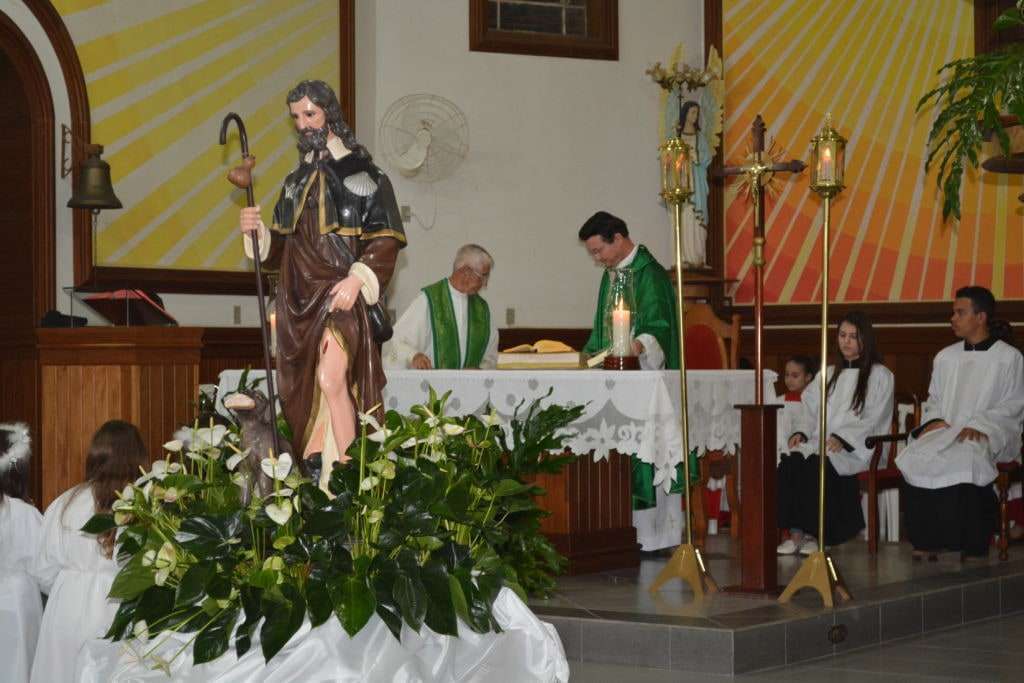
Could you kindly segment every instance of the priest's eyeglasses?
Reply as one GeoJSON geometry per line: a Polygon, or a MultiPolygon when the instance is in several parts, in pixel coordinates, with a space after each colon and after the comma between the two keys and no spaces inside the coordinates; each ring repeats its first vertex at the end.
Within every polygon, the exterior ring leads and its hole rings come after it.
{"type": "Polygon", "coordinates": [[[482,284],[487,284],[489,280],[489,271],[485,273],[480,272],[468,265],[463,266],[468,270],[474,275],[481,280],[482,284]]]}

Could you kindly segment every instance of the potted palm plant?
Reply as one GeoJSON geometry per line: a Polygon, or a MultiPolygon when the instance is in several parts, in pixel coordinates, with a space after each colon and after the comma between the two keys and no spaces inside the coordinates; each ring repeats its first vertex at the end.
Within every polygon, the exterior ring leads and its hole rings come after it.
{"type": "MultiPolygon", "coordinates": [[[[937,71],[942,83],[925,94],[917,104],[917,112],[933,106],[939,109],[929,133],[926,171],[938,165],[937,183],[943,192],[943,219],[960,218],[960,194],[963,174],[968,164],[974,169],[980,165],[991,171],[1017,173],[1024,172],[1024,155],[1016,155],[1011,150],[1010,137],[1005,129],[1024,121],[1024,43],[1014,42],[989,52],[949,62],[937,71]],[[980,162],[983,145],[994,136],[1002,155],[980,162]]],[[[1024,0],[1017,0],[1015,6],[1001,13],[993,27],[998,31],[1024,27],[1024,0]]]]}

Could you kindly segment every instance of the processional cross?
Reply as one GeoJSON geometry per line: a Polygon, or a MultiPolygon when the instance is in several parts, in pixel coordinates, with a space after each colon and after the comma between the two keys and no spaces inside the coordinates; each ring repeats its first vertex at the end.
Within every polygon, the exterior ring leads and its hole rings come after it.
{"type": "Polygon", "coordinates": [[[780,172],[801,173],[807,165],[799,160],[781,161],[781,154],[765,150],[765,123],[759,114],[752,124],[750,153],[746,164],[723,167],[714,173],[718,176],[745,176],[748,192],[754,206],[753,250],[755,296],[754,306],[755,328],[755,404],[737,406],[741,412],[741,438],[742,446],[739,479],[743,498],[740,505],[741,575],[740,592],[773,593],[777,591],[776,544],[777,540],[776,437],[776,413],[780,405],[765,405],[764,398],[763,363],[765,208],[765,195],[774,174],[780,172]]]}
{"type": "Polygon", "coordinates": [[[763,313],[764,303],[763,280],[765,233],[764,222],[765,188],[777,172],[801,173],[807,165],[799,160],[780,161],[771,151],[765,152],[765,138],[766,126],[759,113],[752,124],[751,137],[751,151],[747,165],[725,166],[715,173],[718,177],[745,175],[751,199],[754,205],[753,258],[755,289],[755,369],[756,375],[755,404],[764,405],[763,384],[763,313]]]}

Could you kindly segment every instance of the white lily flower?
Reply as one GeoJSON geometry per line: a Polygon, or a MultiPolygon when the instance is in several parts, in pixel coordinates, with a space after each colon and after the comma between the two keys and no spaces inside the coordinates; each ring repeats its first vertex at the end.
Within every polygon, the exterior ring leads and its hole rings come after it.
{"type": "Polygon", "coordinates": [[[278,458],[264,458],[261,462],[261,469],[268,477],[282,481],[286,478],[290,471],[293,463],[292,458],[289,453],[282,453],[278,458]]]}
{"type": "Polygon", "coordinates": [[[195,430],[194,435],[195,436],[194,447],[199,448],[207,448],[219,446],[228,432],[228,428],[219,424],[212,427],[206,427],[195,430]]]}
{"type": "Polygon", "coordinates": [[[267,504],[265,508],[267,514],[274,522],[280,526],[286,524],[292,515],[293,507],[290,499],[285,498],[275,502],[267,504]]]}
{"type": "Polygon", "coordinates": [[[170,452],[176,453],[181,451],[183,447],[182,440],[174,439],[163,444],[163,449],[170,452]]]}
{"type": "Polygon", "coordinates": [[[449,423],[445,423],[443,426],[444,433],[450,436],[453,436],[461,434],[465,431],[465,427],[455,424],[449,423]]]}
{"type": "Polygon", "coordinates": [[[228,458],[225,464],[227,469],[233,472],[238,465],[248,454],[248,448],[246,451],[233,454],[233,455],[228,458]]]}

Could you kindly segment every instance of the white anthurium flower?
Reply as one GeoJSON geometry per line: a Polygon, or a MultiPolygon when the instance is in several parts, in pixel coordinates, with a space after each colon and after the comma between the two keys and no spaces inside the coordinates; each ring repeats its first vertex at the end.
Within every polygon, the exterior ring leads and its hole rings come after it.
{"type": "Polygon", "coordinates": [[[164,492],[163,497],[164,502],[171,503],[176,502],[180,495],[178,490],[174,487],[170,487],[164,492]]]}
{"type": "Polygon", "coordinates": [[[198,429],[194,431],[194,447],[199,448],[207,448],[219,446],[228,432],[228,428],[223,425],[215,425],[212,427],[206,427],[198,429]]]}
{"type": "Polygon", "coordinates": [[[359,412],[359,418],[361,423],[373,428],[373,432],[369,434],[367,438],[371,441],[381,443],[387,438],[393,434],[394,430],[389,430],[378,422],[375,417],[367,413],[359,412]]]}
{"type": "Polygon", "coordinates": [[[267,504],[265,509],[268,516],[276,523],[281,526],[287,523],[292,515],[293,507],[290,499],[285,498],[275,502],[267,504]]]}
{"type": "Polygon", "coordinates": [[[111,506],[111,510],[115,512],[119,511],[128,510],[132,509],[134,503],[129,499],[122,498],[113,502],[111,506]]]}
{"type": "Polygon", "coordinates": [[[261,462],[261,469],[270,478],[282,481],[287,477],[291,469],[293,463],[292,458],[289,453],[282,453],[278,458],[264,458],[261,462]]]}
{"type": "Polygon", "coordinates": [[[182,440],[174,439],[163,444],[163,449],[170,452],[175,453],[180,452],[183,447],[182,440]]]}
{"type": "Polygon", "coordinates": [[[369,476],[362,480],[359,487],[361,491],[369,491],[373,487],[379,484],[379,478],[375,476],[369,476]]]}
{"type": "Polygon", "coordinates": [[[410,449],[415,447],[417,441],[415,437],[411,437],[400,444],[400,447],[404,449],[410,449]]]}
{"type": "Polygon", "coordinates": [[[205,459],[203,453],[196,450],[190,449],[185,452],[185,455],[193,461],[201,461],[205,459]]]}
{"type": "Polygon", "coordinates": [[[427,426],[431,428],[435,428],[439,423],[440,419],[432,414],[426,421],[427,426]]]}
{"type": "Polygon", "coordinates": [[[234,472],[231,476],[231,481],[240,487],[248,486],[248,477],[245,473],[239,472],[234,472]]]}
{"type": "Polygon", "coordinates": [[[424,457],[432,462],[436,463],[442,460],[446,459],[446,454],[440,450],[432,449],[429,453],[425,453],[424,457]]]}
{"type": "Polygon", "coordinates": [[[162,481],[168,474],[173,474],[181,471],[182,467],[180,463],[171,463],[166,460],[159,460],[154,462],[150,471],[145,473],[135,481],[135,485],[140,486],[154,479],[162,481]]]}
{"type": "Polygon", "coordinates": [[[144,500],[148,502],[153,488],[152,481],[146,483],[144,487],[141,490],[144,500]]]}
{"type": "Polygon", "coordinates": [[[445,423],[443,426],[443,430],[447,435],[451,436],[455,436],[461,434],[465,431],[465,427],[457,424],[449,423],[445,423]]]}
{"type": "Polygon", "coordinates": [[[123,501],[133,501],[135,493],[135,488],[130,484],[126,484],[125,486],[119,494],[120,499],[123,501]]]}
{"type": "Polygon", "coordinates": [[[367,523],[374,524],[382,520],[384,515],[382,510],[376,509],[367,514],[367,523]]]}
{"type": "MultiPolygon", "coordinates": [[[[154,580],[155,584],[159,586],[163,586],[170,574],[175,568],[177,564],[177,558],[174,547],[170,542],[165,542],[152,559],[152,564],[157,570],[154,580]]],[[[145,554],[148,556],[152,551],[149,551],[145,554]]],[[[145,565],[145,555],[143,562],[145,565]]]]}
{"type": "Polygon", "coordinates": [[[421,442],[429,446],[435,446],[440,444],[443,440],[439,433],[435,430],[430,433],[425,439],[421,440],[421,442]]]}
{"type": "Polygon", "coordinates": [[[287,487],[283,487],[274,493],[277,497],[285,498],[290,497],[293,493],[293,489],[287,487]]]}
{"type": "Polygon", "coordinates": [[[135,623],[133,627],[133,633],[134,637],[146,643],[149,639],[148,625],[145,620],[140,620],[135,623]]]}
{"type": "Polygon", "coordinates": [[[240,462],[247,456],[248,448],[247,451],[243,452],[236,453],[228,458],[225,464],[229,471],[234,471],[240,462]]]}
{"type": "Polygon", "coordinates": [[[114,521],[117,526],[125,526],[133,518],[130,512],[118,511],[115,510],[113,513],[114,521]]]}
{"type": "Polygon", "coordinates": [[[207,457],[215,460],[220,458],[222,454],[222,450],[219,448],[209,448],[206,453],[207,457]]]}
{"type": "Polygon", "coordinates": [[[389,461],[393,462],[397,462],[398,458],[398,455],[393,451],[389,451],[385,456],[389,461]]]}
{"type": "Polygon", "coordinates": [[[480,417],[481,422],[485,425],[489,427],[493,427],[500,426],[502,422],[501,418],[493,408],[492,408],[491,412],[484,416],[480,417]]]}

